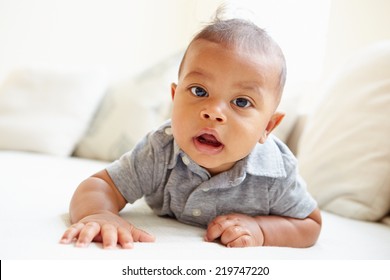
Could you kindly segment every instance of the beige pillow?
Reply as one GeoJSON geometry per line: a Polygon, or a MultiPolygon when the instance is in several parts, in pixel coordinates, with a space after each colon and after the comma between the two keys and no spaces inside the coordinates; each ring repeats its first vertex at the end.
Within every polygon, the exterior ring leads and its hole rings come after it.
{"type": "Polygon", "coordinates": [[[71,155],[76,145],[87,129],[96,109],[108,87],[107,74],[101,71],[60,70],[39,68],[14,70],[0,87],[0,149],[26,151],[44,153],[61,156],[67,156],[71,155]]]}
{"type": "Polygon", "coordinates": [[[171,92],[170,87],[172,82],[176,82],[182,53],[178,53],[170,57],[159,63],[154,67],[145,71],[137,77],[119,83],[112,88],[103,101],[88,132],[80,142],[75,152],[75,156],[109,161],[113,161],[119,157],[124,153],[132,149],[137,142],[152,129],[156,128],[169,118],[169,114],[171,101],[171,92]]]}
{"type": "Polygon", "coordinates": [[[322,209],[347,217],[371,221],[377,221],[384,217],[390,211],[390,40],[371,47],[351,58],[343,69],[337,74],[328,87],[326,95],[319,108],[309,120],[301,139],[298,154],[301,173],[308,183],[308,189],[317,200],[322,209]]]}
{"type": "Polygon", "coordinates": [[[388,216],[386,217],[382,220],[383,223],[390,226],[390,216],[388,216]]]}

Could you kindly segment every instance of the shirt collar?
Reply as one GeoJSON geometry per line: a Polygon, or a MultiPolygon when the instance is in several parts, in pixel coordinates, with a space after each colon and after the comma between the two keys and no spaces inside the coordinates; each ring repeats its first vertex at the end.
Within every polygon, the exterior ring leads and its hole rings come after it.
{"type": "Polygon", "coordinates": [[[176,166],[177,162],[177,160],[179,156],[181,150],[180,148],[174,139],[173,140],[173,153],[169,161],[168,165],[168,169],[172,169],[176,166]]]}
{"type": "Polygon", "coordinates": [[[283,156],[283,148],[278,144],[278,140],[274,136],[270,135],[267,140],[264,144],[257,144],[254,149],[251,153],[247,158],[246,170],[249,174],[257,176],[265,176],[274,178],[285,177],[287,176],[284,163],[283,156]]]}
{"type": "Polygon", "coordinates": [[[173,155],[168,165],[168,168],[173,169],[176,165],[179,158],[180,158],[184,165],[190,170],[194,173],[198,174],[203,180],[207,180],[211,178],[211,176],[209,172],[204,168],[200,166],[195,162],[182,150],[180,148],[176,142],[177,141],[173,140],[173,155]]]}

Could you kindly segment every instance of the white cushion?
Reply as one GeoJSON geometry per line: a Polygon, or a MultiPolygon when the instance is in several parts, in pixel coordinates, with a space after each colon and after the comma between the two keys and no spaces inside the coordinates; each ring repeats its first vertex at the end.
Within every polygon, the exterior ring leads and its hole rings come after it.
{"type": "Polygon", "coordinates": [[[171,98],[171,83],[177,81],[178,70],[180,61],[182,57],[182,53],[171,56],[151,69],[145,71],[137,77],[117,84],[109,93],[105,98],[88,133],[82,140],[76,150],[75,155],[77,156],[109,161],[114,160],[126,152],[132,149],[137,142],[148,132],[158,126],[169,117],[171,98]]]}
{"type": "Polygon", "coordinates": [[[19,150],[44,153],[62,156],[71,155],[77,143],[86,130],[95,110],[107,88],[107,80],[102,72],[98,71],[92,72],[50,70],[46,69],[21,69],[11,73],[0,88],[0,149],[11,150],[19,150]]]}
{"type": "Polygon", "coordinates": [[[342,70],[337,74],[328,87],[326,96],[318,109],[310,119],[302,136],[298,153],[301,173],[308,183],[308,188],[323,209],[344,216],[357,219],[376,221],[384,217],[390,210],[390,52],[390,40],[369,48],[357,54],[350,59],[342,70]]]}

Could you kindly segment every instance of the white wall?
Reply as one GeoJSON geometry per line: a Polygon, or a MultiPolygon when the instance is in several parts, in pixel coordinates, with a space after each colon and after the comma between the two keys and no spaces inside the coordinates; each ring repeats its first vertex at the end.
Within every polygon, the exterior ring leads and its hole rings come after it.
{"type": "Polygon", "coordinates": [[[252,20],[267,31],[280,45],[286,57],[287,63],[287,83],[291,83],[295,84],[311,82],[318,80],[322,74],[329,14],[331,0],[246,0],[230,0],[229,2],[238,7],[243,7],[238,13],[245,13],[252,18],[252,20]]]}
{"type": "Polygon", "coordinates": [[[237,7],[243,7],[252,10],[252,19],[270,32],[281,45],[287,57],[289,70],[289,80],[311,80],[316,78],[322,70],[326,29],[329,0],[312,1],[307,0],[175,0],[6,0],[0,0],[0,79],[13,68],[20,67],[42,65],[50,67],[85,68],[100,66],[109,70],[112,76],[116,79],[134,74],[171,54],[184,49],[195,31],[199,29],[201,23],[209,20],[218,5],[223,2],[232,3],[237,7]]]}
{"type": "Polygon", "coordinates": [[[390,0],[332,0],[328,33],[328,38],[326,50],[324,78],[331,75],[349,56],[373,43],[383,40],[390,40],[390,0]]]}
{"type": "Polygon", "coordinates": [[[390,0],[272,0],[97,0],[0,0],[0,81],[12,68],[41,65],[57,68],[62,67],[90,67],[101,66],[109,70],[110,74],[116,79],[132,75],[153,64],[158,60],[185,48],[193,33],[199,29],[201,23],[207,21],[220,3],[227,2],[253,10],[252,18],[261,26],[266,28],[281,45],[286,54],[289,68],[288,80],[316,80],[321,74],[328,75],[351,53],[371,43],[385,38],[390,39],[390,0]],[[331,6],[328,30],[329,2],[331,6]],[[323,72],[323,62],[326,68],[323,72]]]}
{"type": "Polygon", "coordinates": [[[184,48],[201,21],[207,21],[221,1],[213,0],[114,0],[0,0],[0,80],[11,70],[18,67],[35,66],[43,66],[51,68],[80,68],[103,67],[109,71],[113,79],[119,79],[136,73],[159,60],[184,48]]]}

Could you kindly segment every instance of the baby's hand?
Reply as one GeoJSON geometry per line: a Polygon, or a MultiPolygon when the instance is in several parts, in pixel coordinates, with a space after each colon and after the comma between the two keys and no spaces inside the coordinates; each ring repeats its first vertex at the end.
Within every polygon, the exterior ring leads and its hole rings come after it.
{"type": "Polygon", "coordinates": [[[239,247],[262,246],[264,243],[264,236],[260,227],[254,218],[246,215],[240,214],[228,214],[230,215],[219,216],[214,219],[208,226],[205,238],[206,241],[213,241],[216,239],[220,238],[222,244],[226,245],[228,247],[239,247]]]}
{"type": "Polygon", "coordinates": [[[76,247],[86,247],[93,241],[102,242],[105,249],[115,248],[117,244],[121,244],[122,248],[129,249],[133,248],[133,242],[154,242],[155,238],[151,235],[135,227],[119,216],[107,211],[101,213],[88,216],[82,219],[78,222],[72,225],[66,230],[59,243],[67,244],[71,243],[76,238],[76,247]]]}

